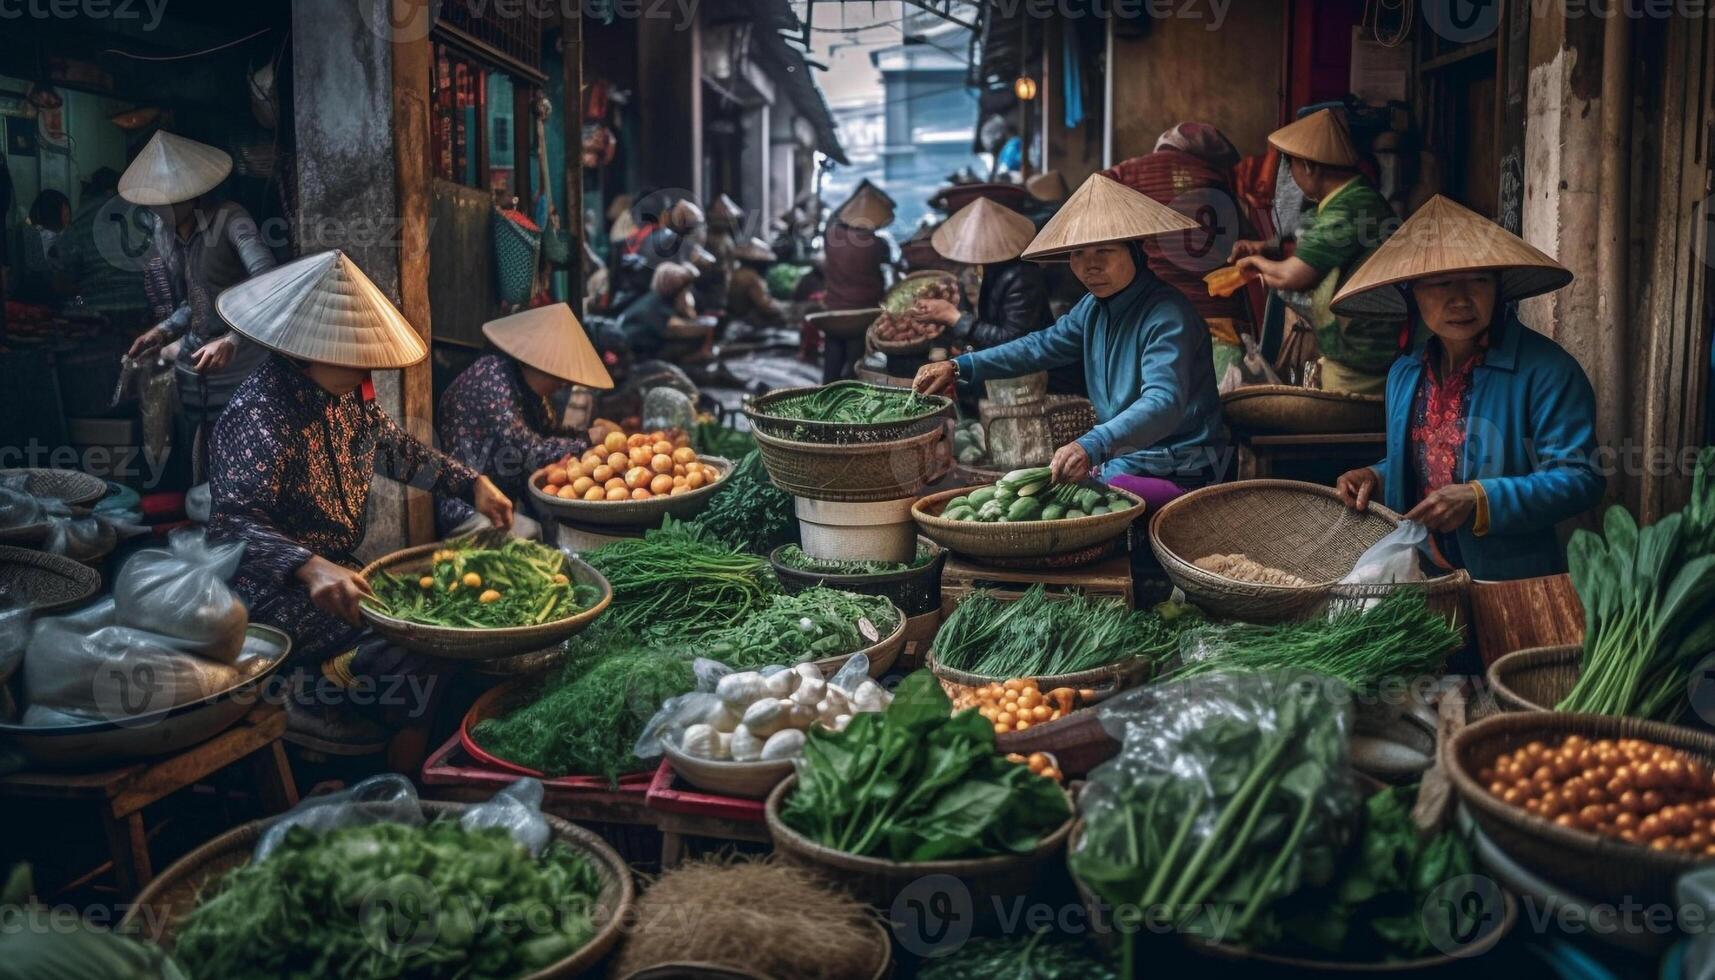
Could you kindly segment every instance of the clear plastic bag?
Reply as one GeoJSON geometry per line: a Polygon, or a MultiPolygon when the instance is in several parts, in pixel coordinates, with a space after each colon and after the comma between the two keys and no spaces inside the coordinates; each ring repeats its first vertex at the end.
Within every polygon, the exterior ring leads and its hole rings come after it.
{"type": "Polygon", "coordinates": [[[1424,581],[1427,577],[1423,569],[1419,556],[1427,550],[1429,539],[1428,527],[1414,521],[1402,521],[1397,527],[1371,546],[1362,554],[1351,572],[1339,583],[1345,585],[1374,585],[1424,581]]]}
{"type": "Polygon", "coordinates": [[[1346,762],[1350,721],[1349,700],[1339,682],[1306,671],[1211,675],[1135,690],[1115,697],[1097,709],[1101,725],[1123,745],[1117,757],[1091,771],[1079,807],[1086,828],[1070,857],[1073,871],[1105,903],[1132,916],[1122,925],[1172,928],[1224,942],[1267,944],[1278,925],[1269,908],[1301,887],[1326,883],[1333,876],[1339,851],[1348,840],[1361,803],[1346,762]]]}
{"type": "MultiPolygon", "coordinates": [[[[262,834],[253,852],[252,860],[263,861],[283,843],[291,827],[300,827],[320,835],[340,829],[386,822],[420,827],[428,822],[412,782],[400,774],[383,774],[363,780],[343,791],[303,799],[298,805],[275,820],[262,834]]],[[[497,826],[505,830],[533,856],[539,856],[551,840],[552,831],[540,811],[545,792],[539,780],[525,777],[506,787],[488,801],[467,810],[459,819],[460,827],[468,831],[497,826]]]]}
{"type": "Polygon", "coordinates": [[[551,841],[552,832],[541,811],[545,790],[540,780],[526,777],[518,780],[498,793],[487,802],[467,810],[458,821],[462,829],[471,831],[494,827],[504,829],[534,857],[539,856],[551,841]]]}
{"type": "MultiPolygon", "coordinates": [[[[638,758],[647,759],[663,755],[662,742],[682,745],[685,732],[695,725],[710,725],[717,733],[730,736],[740,727],[749,706],[763,700],[798,701],[815,709],[814,719],[800,718],[805,724],[781,726],[807,728],[815,724],[830,725],[837,716],[861,710],[881,711],[892,697],[869,677],[869,659],[860,653],[850,658],[833,677],[824,679],[812,665],[802,664],[790,667],[771,665],[752,672],[736,672],[716,661],[699,657],[692,664],[697,686],[690,692],[668,699],[647,722],[632,750],[638,758]],[[783,674],[794,674],[797,679],[782,691],[763,693],[744,683],[743,674],[753,674],[763,682],[783,674]],[[828,690],[839,691],[838,710],[821,711],[820,706],[829,703],[828,690]],[[736,692],[720,683],[732,675],[751,693],[736,692]],[[810,673],[814,673],[817,688],[805,689],[810,673]]],[[[779,729],[763,734],[764,739],[779,729]]]]}
{"type": "Polygon", "coordinates": [[[177,638],[184,648],[224,663],[232,663],[241,649],[248,624],[248,610],[228,585],[243,555],[243,542],[211,544],[202,531],[180,530],[171,534],[167,548],[139,551],[123,566],[113,589],[119,620],[123,625],[177,638]]]}

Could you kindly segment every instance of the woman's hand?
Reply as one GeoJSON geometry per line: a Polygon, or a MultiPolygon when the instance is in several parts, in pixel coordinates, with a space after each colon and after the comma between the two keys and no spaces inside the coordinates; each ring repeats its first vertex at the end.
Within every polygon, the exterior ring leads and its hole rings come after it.
{"type": "Polygon", "coordinates": [[[296,573],[297,579],[306,586],[312,604],[322,612],[356,626],[361,626],[358,610],[359,603],[366,597],[374,597],[371,588],[362,575],[356,571],[318,556],[312,556],[296,573]]]}
{"type": "Polygon", "coordinates": [[[218,371],[230,364],[236,352],[236,340],[229,335],[209,342],[198,349],[192,354],[193,370],[200,374],[210,371],[218,371]]]}
{"type": "Polygon", "coordinates": [[[127,352],[127,356],[133,359],[138,359],[150,351],[162,346],[167,342],[169,335],[166,327],[162,325],[157,325],[145,331],[136,338],[127,352]]]}
{"type": "Polygon", "coordinates": [[[1235,242],[1227,258],[1228,263],[1236,263],[1243,258],[1262,255],[1267,251],[1267,242],[1256,240],[1241,240],[1235,242]]]}
{"type": "Polygon", "coordinates": [[[1093,466],[1086,451],[1075,441],[1060,447],[1054,455],[1050,464],[1053,481],[1057,483],[1073,483],[1089,478],[1093,466]]]}
{"type": "Polygon", "coordinates": [[[950,395],[955,388],[957,377],[957,368],[952,360],[928,363],[919,368],[914,378],[913,387],[917,393],[927,395],[950,395]]]}
{"type": "Polygon", "coordinates": [[[920,315],[925,319],[947,326],[951,326],[959,320],[961,313],[956,305],[946,300],[933,298],[923,298],[916,301],[916,306],[920,315]]]}
{"type": "Polygon", "coordinates": [[[513,505],[509,498],[486,476],[479,476],[474,484],[472,503],[476,510],[491,522],[496,529],[510,529],[513,522],[513,505]]]}
{"type": "Polygon", "coordinates": [[[1368,504],[1379,484],[1379,477],[1374,469],[1366,467],[1349,471],[1339,477],[1335,487],[1346,505],[1359,512],[1367,511],[1368,504]]]}
{"type": "Polygon", "coordinates": [[[1464,526],[1471,520],[1476,508],[1477,500],[1476,491],[1467,483],[1446,486],[1428,495],[1405,515],[1405,519],[1419,522],[1435,533],[1450,533],[1464,526]]]}

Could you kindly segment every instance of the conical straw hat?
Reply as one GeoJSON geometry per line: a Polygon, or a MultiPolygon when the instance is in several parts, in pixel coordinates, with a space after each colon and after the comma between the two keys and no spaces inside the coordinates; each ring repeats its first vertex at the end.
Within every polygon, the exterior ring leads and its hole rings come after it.
{"type": "Polygon", "coordinates": [[[1130,240],[1198,229],[1196,223],[1168,207],[1101,174],[1092,174],[1072,195],[1065,205],[1049,220],[1023,253],[1023,258],[1035,260],[1064,260],[1071,251],[1092,245],[1130,240]]]}
{"type": "Polygon", "coordinates": [[[981,265],[1017,259],[1035,236],[1035,227],[1028,218],[987,198],[978,198],[945,221],[934,231],[931,241],[937,253],[950,260],[973,265],[981,265]]]}
{"type": "Polygon", "coordinates": [[[722,193],[711,203],[707,211],[708,222],[712,225],[719,225],[729,229],[735,226],[743,219],[744,213],[741,207],[727,194],[722,193]]]}
{"type": "Polygon", "coordinates": [[[1037,200],[1051,203],[1065,200],[1070,192],[1064,177],[1058,170],[1047,170],[1030,178],[1024,183],[1028,193],[1037,200]]]}
{"type": "Polygon", "coordinates": [[[593,388],[610,389],[615,385],[604,363],[569,306],[563,302],[524,311],[484,323],[483,334],[504,353],[531,367],[567,382],[593,388]]]}
{"type": "Polygon", "coordinates": [[[1323,109],[1270,133],[1268,143],[1284,154],[1324,165],[1355,169],[1359,163],[1359,157],[1342,117],[1331,109],[1323,109]]]}
{"type": "Polygon", "coordinates": [[[267,348],[295,358],[335,366],[365,369],[396,369],[418,364],[429,352],[417,332],[374,283],[339,249],[303,257],[224,290],[215,302],[218,312],[236,332],[267,348]]]}
{"type": "Polygon", "coordinates": [[[142,206],[163,206],[193,200],[218,186],[230,173],[233,167],[232,158],[221,149],[158,130],[121,176],[118,187],[120,194],[126,201],[142,206]]]}
{"type": "Polygon", "coordinates": [[[777,256],[773,249],[760,238],[753,237],[738,246],[733,250],[733,257],[740,260],[758,262],[776,262],[777,256]]]}
{"type": "Polygon", "coordinates": [[[889,225],[895,219],[893,200],[867,180],[862,181],[849,199],[841,205],[835,215],[837,220],[853,227],[875,230],[889,225]]]}
{"type": "Polygon", "coordinates": [[[1510,301],[1556,290],[1572,281],[1573,273],[1546,254],[1482,216],[1441,195],[1435,195],[1418,210],[1361,265],[1332,300],[1333,312],[1348,316],[1401,317],[1408,311],[1404,295],[1394,285],[1417,279],[1450,273],[1489,270],[1500,272],[1500,299],[1510,301]]]}

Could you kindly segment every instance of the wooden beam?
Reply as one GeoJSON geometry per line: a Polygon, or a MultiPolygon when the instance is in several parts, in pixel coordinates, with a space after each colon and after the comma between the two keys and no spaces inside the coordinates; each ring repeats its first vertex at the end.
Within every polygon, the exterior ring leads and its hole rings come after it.
{"type": "MultiPolygon", "coordinates": [[[[392,99],[394,122],[394,150],[399,226],[399,290],[401,311],[428,345],[433,337],[429,296],[429,218],[432,171],[429,107],[432,43],[428,37],[411,37],[409,32],[392,33],[392,99]]],[[[429,442],[433,437],[432,359],[400,373],[402,420],[412,434],[429,442]]],[[[420,491],[410,491],[406,504],[406,533],[412,544],[435,540],[432,497],[420,491]]],[[[394,0],[394,23],[407,23],[416,0],[394,0]]]]}
{"type": "Polygon", "coordinates": [[[562,225],[572,236],[574,252],[569,278],[568,303],[581,318],[583,312],[584,286],[589,270],[584,269],[585,241],[582,146],[584,97],[582,4],[562,6],[562,69],[564,93],[564,155],[565,207],[562,217],[562,225]]]}

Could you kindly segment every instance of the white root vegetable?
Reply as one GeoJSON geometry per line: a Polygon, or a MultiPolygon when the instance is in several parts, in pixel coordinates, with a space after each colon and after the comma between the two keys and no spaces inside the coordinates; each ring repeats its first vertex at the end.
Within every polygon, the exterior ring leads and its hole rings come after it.
{"type": "Polygon", "coordinates": [[[742,725],[732,734],[729,746],[730,756],[733,761],[746,762],[757,761],[760,757],[765,741],[746,726],[742,725]]]}
{"type": "Polygon", "coordinates": [[[824,681],[823,674],[814,664],[806,662],[797,664],[792,671],[800,676],[800,688],[806,681],[824,681]]]}
{"type": "Polygon", "coordinates": [[[759,757],[765,761],[794,758],[801,753],[805,743],[805,733],[797,729],[784,729],[771,736],[763,746],[759,757]]]}
{"type": "Polygon", "coordinates": [[[819,716],[817,709],[814,705],[791,702],[786,714],[786,726],[791,729],[806,729],[816,722],[819,716]]]}
{"type": "Polygon", "coordinates": [[[704,715],[703,722],[713,727],[717,732],[730,733],[736,728],[741,719],[741,711],[725,704],[717,699],[714,704],[704,715]]]}
{"type": "Polygon", "coordinates": [[[720,744],[720,733],[709,724],[692,724],[685,729],[680,742],[680,748],[687,754],[698,758],[713,759],[719,758],[720,744]]]}
{"type": "Polygon", "coordinates": [[[718,760],[729,760],[731,756],[732,733],[721,732],[717,734],[718,743],[717,748],[718,754],[714,757],[718,760]]]}
{"type": "Polygon", "coordinates": [[[847,714],[841,714],[836,717],[830,727],[836,732],[843,731],[851,721],[851,715],[847,714]]]}
{"type": "Polygon", "coordinates": [[[823,699],[827,685],[822,679],[803,679],[792,696],[792,700],[796,703],[810,705],[817,705],[823,699]]]}
{"type": "Polygon", "coordinates": [[[791,704],[790,701],[769,698],[755,702],[744,713],[740,726],[761,738],[767,738],[786,725],[788,718],[787,712],[791,704]]]}
{"type": "Polygon", "coordinates": [[[767,676],[764,680],[764,688],[769,698],[782,699],[791,695],[798,679],[797,675],[791,671],[783,670],[767,676]]]}
{"type": "Polygon", "coordinates": [[[885,690],[873,680],[865,679],[852,694],[851,705],[854,711],[871,712],[884,710],[887,705],[887,696],[885,690]]]}
{"type": "Polygon", "coordinates": [[[765,694],[764,680],[757,671],[745,671],[726,675],[717,682],[715,693],[717,698],[732,709],[740,712],[765,694]]]}

